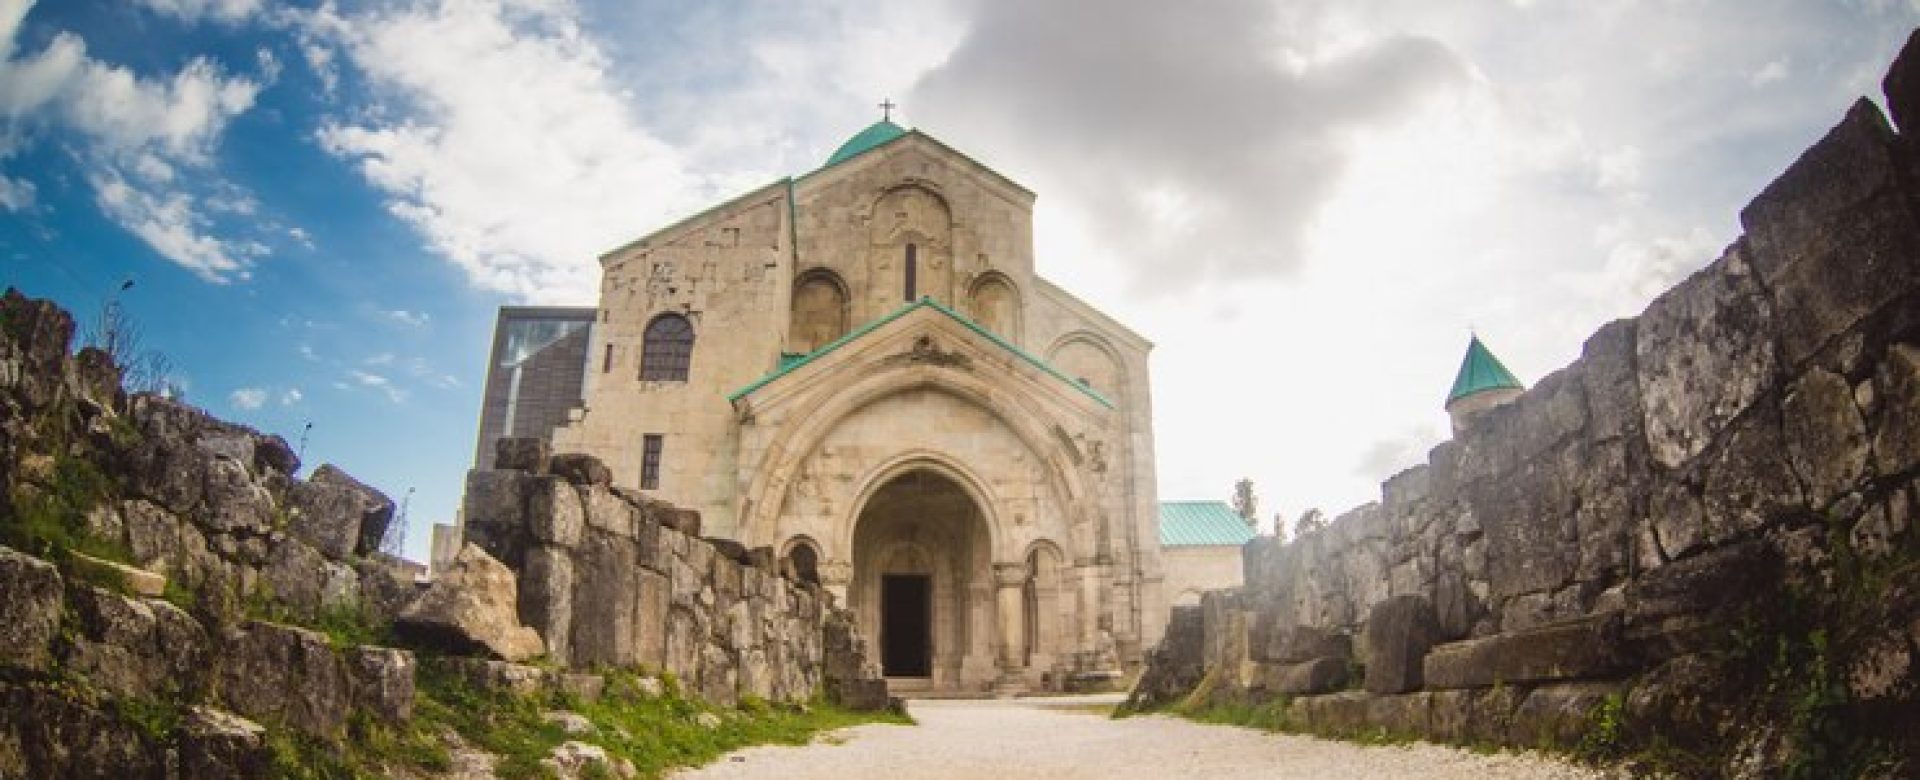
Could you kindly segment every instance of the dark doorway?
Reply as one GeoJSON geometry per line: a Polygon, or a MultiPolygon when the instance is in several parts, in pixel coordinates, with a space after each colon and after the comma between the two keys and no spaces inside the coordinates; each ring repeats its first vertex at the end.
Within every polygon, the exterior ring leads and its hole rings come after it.
{"type": "Polygon", "coordinates": [[[927,575],[882,575],[881,580],[881,640],[883,673],[890,677],[930,677],[931,637],[931,577],[927,575]]]}

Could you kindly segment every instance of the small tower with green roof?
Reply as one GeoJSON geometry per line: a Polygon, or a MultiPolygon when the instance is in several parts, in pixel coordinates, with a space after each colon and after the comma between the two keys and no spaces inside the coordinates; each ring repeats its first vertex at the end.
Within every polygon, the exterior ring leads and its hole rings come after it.
{"type": "Polygon", "coordinates": [[[1521,395],[1526,388],[1491,352],[1475,334],[1470,340],[1460,368],[1446,401],[1445,408],[1451,419],[1453,432],[1456,437],[1464,430],[1473,418],[1489,409],[1509,402],[1521,395]]]}

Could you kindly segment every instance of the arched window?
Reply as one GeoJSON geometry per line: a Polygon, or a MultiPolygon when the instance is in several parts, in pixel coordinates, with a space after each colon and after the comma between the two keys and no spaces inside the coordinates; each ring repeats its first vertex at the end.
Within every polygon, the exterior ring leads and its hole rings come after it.
{"type": "Polygon", "coordinates": [[[817,585],[820,581],[818,573],[818,554],[810,544],[804,542],[794,545],[788,555],[788,561],[791,577],[798,581],[817,585]]]}
{"type": "Polygon", "coordinates": [[[905,300],[910,302],[916,299],[917,269],[917,245],[910,243],[905,246],[904,275],[904,286],[905,300]]]}
{"type": "Polygon", "coordinates": [[[687,318],[677,314],[667,313],[654,318],[645,329],[640,375],[642,381],[687,381],[691,354],[694,342],[693,328],[687,318]]]}

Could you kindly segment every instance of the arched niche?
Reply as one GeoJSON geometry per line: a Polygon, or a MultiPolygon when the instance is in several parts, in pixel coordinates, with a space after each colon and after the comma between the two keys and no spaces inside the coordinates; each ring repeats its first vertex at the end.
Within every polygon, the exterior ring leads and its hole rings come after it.
{"type": "Polygon", "coordinates": [[[1015,343],[1020,343],[1022,310],[1018,291],[1006,276],[998,272],[987,272],[976,278],[968,293],[966,310],[971,318],[986,329],[1015,343]]]}
{"type": "Polygon", "coordinates": [[[1029,545],[1026,559],[1028,575],[1023,591],[1027,668],[1042,671],[1061,667],[1074,648],[1074,631],[1077,624],[1077,602],[1066,577],[1067,558],[1058,545],[1047,539],[1040,539],[1029,545]]]}
{"type": "Polygon", "coordinates": [[[821,552],[819,545],[809,537],[800,534],[786,542],[784,553],[780,556],[782,573],[796,581],[818,585],[821,581],[819,571],[821,552]]]}
{"type": "Polygon", "coordinates": [[[850,298],[844,281],[831,270],[818,268],[807,271],[796,278],[792,294],[787,352],[803,354],[812,352],[844,335],[849,330],[850,310],[850,298]]]}
{"type": "Polygon", "coordinates": [[[917,183],[895,186],[876,198],[869,216],[870,242],[866,295],[875,316],[922,297],[929,297],[947,304],[953,303],[952,242],[952,215],[946,200],[936,192],[917,183]]]}
{"type": "Polygon", "coordinates": [[[1048,361],[1061,372],[1091,388],[1117,405],[1122,404],[1126,389],[1126,373],[1117,353],[1105,340],[1094,334],[1082,331],[1071,334],[1058,340],[1048,352],[1048,361]]]}

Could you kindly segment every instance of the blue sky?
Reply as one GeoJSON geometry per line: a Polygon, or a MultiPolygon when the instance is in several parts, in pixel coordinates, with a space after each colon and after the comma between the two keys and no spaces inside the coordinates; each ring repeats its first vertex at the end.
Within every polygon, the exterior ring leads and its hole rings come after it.
{"type": "Polygon", "coordinates": [[[502,303],[592,303],[598,253],[735,192],[814,166],[893,97],[903,118],[1035,189],[1038,270],[1156,340],[1154,396],[1162,498],[1225,497],[1237,477],[1254,477],[1269,511],[1340,510],[1373,497],[1378,479],[1417,462],[1446,432],[1439,406],[1472,326],[1528,382],[1574,358],[1585,335],[1713,259],[1737,233],[1736,210],[1877,81],[1920,14],[1913,2],[1335,2],[1101,3],[1099,15],[1073,3],[599,2],[592,0],[400,0],[284,4],[260,0],[0,1],[0,270],[6,282],[85,314],[131,277],[123,303],[172,362],[191,402],[295,441],[311,421],[306,463],[334,462],[398,497],[413,487],[411,555],[423,557],[428,523],[451,519],[471,453],[493,310],[502,303]]]}

